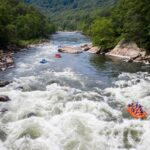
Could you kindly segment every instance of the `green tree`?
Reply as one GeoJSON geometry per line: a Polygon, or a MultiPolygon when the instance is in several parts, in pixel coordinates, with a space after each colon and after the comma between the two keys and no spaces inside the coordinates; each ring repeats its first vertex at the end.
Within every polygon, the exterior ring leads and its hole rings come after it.
{"type": "Polygon", "coordinates": [[[91,31],[93,42],[94,44],[99,46],[105,49],[111,48],[114,47],[115,43],[114,33],[111,19],[103,18],[99,18],[101,19],[96,20],[91,27],[91,31]]]}

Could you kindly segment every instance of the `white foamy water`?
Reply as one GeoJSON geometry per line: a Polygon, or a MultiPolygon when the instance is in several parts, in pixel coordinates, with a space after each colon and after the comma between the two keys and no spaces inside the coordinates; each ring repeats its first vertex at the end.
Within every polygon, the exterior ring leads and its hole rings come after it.
{"type": "Polygon", "coordinates": [[[0,95],[8,95],[11,99],[11,101],[7,103],[0,103],[0,111],[4,108],[9,110],[4,113],[0,112],[0,150],[129,150],[150,150],[150,116],[145,120],[135,120],[130,117],[126,110],[127,103],[135,102],[137,101],[144,106],[144,108],[150,115],[150,74],[147,72],[140,72],[140,70],[133,73],[133,70],[124,72],[119,70],[115,61],[106,60],[100,64],[91,62],[91,57],[96,57],[86,53],[74,55],[66,54],[62,54],[62,59],[58,59],[54,58],[55,53],[57,53],[57,49],[60,44],[76,45],[80,45],[83,43],[90,42],[85,37],[78,33],[59,33],[52,38],[52,42],[50,44],[42,45],[16,55],[16,67],[4,73],[6,79],[12,80],[12,83],[5,87],[0,89],[0,95]],[[43,58],[44,58],[49,62],[43,65],[38,62],[43,58]]]}

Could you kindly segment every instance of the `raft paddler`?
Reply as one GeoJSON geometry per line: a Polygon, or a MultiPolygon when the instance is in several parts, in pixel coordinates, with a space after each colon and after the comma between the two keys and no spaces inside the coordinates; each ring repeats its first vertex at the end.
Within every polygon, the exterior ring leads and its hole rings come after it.
{"type": "Polygon", "coordinates": [[[128,104],[128,106],[127,110],[132,117],[138,119],[145,119],[146,118],[148,114],[147,115],[146,111],[143,110],[143,106],[137,103],[131,103],[133,104],[128,104]]]}

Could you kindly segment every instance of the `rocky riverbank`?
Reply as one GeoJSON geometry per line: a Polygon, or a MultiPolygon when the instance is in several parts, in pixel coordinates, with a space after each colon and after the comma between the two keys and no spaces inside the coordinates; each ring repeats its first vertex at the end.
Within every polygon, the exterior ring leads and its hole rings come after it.
{"type": "Polygon", "coordinates": [[[14,67],[14,62],[15,64],[13,57],[14,53],[21,51],[23,49],[24,49],[37,46],[38,45],[47,43],[49,40],[47,39],[41,39],[37,40],[30,42],[31,41],[27,42],[27,44],[21,46],[11,45],[8,46],[4,49],[6,50],[0,50],[0,71],[5,71],[6,69],[14,67]]]}
{"type": "Polygon", "coordinates": [[[123,41],[120,41],[116,47],[107,53],[106,54],[107,56],[111,56],[120,58],[125,61],[130,62],[142,62],[146,64],[150,64],[150,54],[147,53],[146,50],[139,48],[136,43],[129,41],[121,40],[123,41]]]}
{"type": "Polygon", "coordinates": [[[1,51],[0,54],[0,70],[4,71],[5,70],[8,68],[13,67],[14,63],[13,54],[15,53],[11,52],[3,53],[3,51],[1,51]]]}
{"type": "Polygon", "coordinates": [[[97,54],[105,54],[106,56],[117,57],[123,60],[123,61],[130,62],[141,62],[146,64],[150,64],[150,54],[147,53],[146,50],[139,48],[136,43],[123,40],[121,41],[120,41],[116,47],[108,52],[105,52],[100,48],[91,44],[86,44],[79,47],[72,47],[64,46],[66,47],[61,47],[57,50],[60,52],[74,54],[81,53],[85,51],[90,53],[97,54]]]}

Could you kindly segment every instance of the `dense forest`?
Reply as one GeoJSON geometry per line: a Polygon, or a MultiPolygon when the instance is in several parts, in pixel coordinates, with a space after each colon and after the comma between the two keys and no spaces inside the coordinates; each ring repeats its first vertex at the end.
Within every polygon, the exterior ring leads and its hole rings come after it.
{"type": "Polygon", "coordinates": [[[0,0],[0,46],[11,44],[16,44],[20,45],[25,41],[33,39],[42,38],[47,36],[55,31],[55,26],[49,22],[52,22],[57,25],[59,30],[81,30],[92,38],[94,45],[97,45],[107,50],[113,48],[120,40],[124,39],[134,41],[138,44],[139,47],[144,48],[150,50],[150,5],[149,0],[145,0],[141,1],[137,0],[90,0],[87,1],[83,0],[22,0],[0,0]],[[37,8],[44,13],[48,16],[46,17],[41,13],[35,9],[37,8]],[[29,4],[28,6],[22,2],[29,4]],[[37,7],[33,9],[32,5],[35,7],[37,7]]]}
{"type": "Polygon", "coordinates": [[[18,0],[0,0],[0,47],[4,49],[7,49],[7,46],[10,45],[20,45],[18,46],[24,45],[27,41],[34,40],[40,38],[44,38],[55,31],[55,26],[48,21],[48,19],[37,10],[31,6],[28,6],[22,2],[18,2],[18,0]]]}
{"type": "Polygon", "coordinates": [[[59,30],[81,30],[84,25],[84,21],[87,20],[88,20],[89,23],[93,17],[98,13],[101,8],[104,8],[108,6],[113,6],[116,1],[116,0],[74,0],[23,0],[28,4],[30,4],[38,8],[48,16],[51,20],[53,22],[58,26],[59,30]]]}
{"type": "Polygon", "coordinates": [[[87,0],[89,1],[81,0],[27,0],[23,0],[27,3],[35,6],[41,10],[46,14],[51,17],[51,19],[54,23],[58,25],[59,29],[64,30],[81,30],[85,33],[91,36],[94,44],[99,46],[106,50],[114,47],[120,40],[124,39],[134,41],[138,44],[139,47],[147,49],[150,49],[150,5],[149,0],[142,0],[144,1],[136,0],[87,0]]]}
{"type": "Polygon", "coordinates": [[[101,12],[97,17],[92,23],[92,24],[88,26],[85,30],[85,32],[91,36],[94,44],[99,46],[105,49],[110,49],[114,47],[120,40],[124,39],[129,41],[133,41],[137,43],[139,47],[144,48],[148,50],[150,50],[150,4],[149,0],[141,0],[143,1],[137,0],[118,0],[118,2],[114,7],[101,12]]]}

